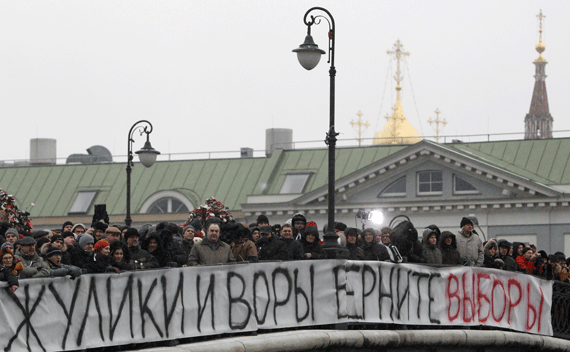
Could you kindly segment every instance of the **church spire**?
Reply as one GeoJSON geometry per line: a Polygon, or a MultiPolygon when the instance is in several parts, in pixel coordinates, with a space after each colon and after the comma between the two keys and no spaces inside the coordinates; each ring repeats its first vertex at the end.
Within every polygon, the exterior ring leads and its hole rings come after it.
{"type": "Polygon", "coordinates": [[[393,108],[393,113],[391,117],[387,116],[388,121],[382,130],[376,133],[372,144],[412,144],[422,140],[421,134],[410,124],[405,115],[402,107],[401,98],[401,83],[403,79],[400,66],[404,56],[409,56],[411,53],[403,51],[403,45],[398,38],[394,46],[394,51],[387,51],[387,55],[393,55],[397,63],[397,70],[394,77],[397,83],[396,88],[397,93],[396,102],[393,108]]]}
{"type": "Polygon", "coordinates": [[[548,101],[545,80],[546,76],[545,69],[547,62],[542,55],[545,50],[545,46],[542,40],[542,22],[545,17],[540,9],[539,17],[539,41],[535,48],[539,54],[538,58],[534,61],[535,69],[535,82],[531,104],[529,112],[525,118],[525,139],[537,139],[552,138],[552,131],[553,119],[549,111],[548,101]]]}

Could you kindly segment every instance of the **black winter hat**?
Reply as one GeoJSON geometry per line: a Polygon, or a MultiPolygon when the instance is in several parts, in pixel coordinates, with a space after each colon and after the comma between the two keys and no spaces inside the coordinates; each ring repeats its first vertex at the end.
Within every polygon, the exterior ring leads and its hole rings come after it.
{"type": "Polygon", "coordinates": [[[523,247],[522,252],[523,257],[527,251],[532,250],[530,247],[523,247]]]}
{"type": "Polygon", "coordinates": [[[93,223],[91,227],[95,230],[99,229],[105,232],[108,226],[108,225],[102,222],[98,221],[93,223]]]}
{"type": "Polygon", "coordinates": [[[335,230],[340,230],[338,231],[344,232],[346,230],[347,226],[347,225],[341,222],[336,222],[335,225],[335,230]]]}
{"type": "Polygon", "coordinates": [[[65,227],[69,225],[73,226],[74,225],[73,222],[69,221],[65,221],[62,226],[61,232],[62,231],[63,231],[65,227]]]}
{"type": "Polygon", "coordinates": [[[498,242],[498,247],[501,248],[501,247],[510,249],[511,245],[511,244],[508,240],[504,239],[500,239],[498,242]]]}
{"type": "Polygon", "coordinates": [[[469,224],[474,225],[472,220],[466,217],[463,217],[460,224],[460,228],[461,228],[467,224],[469,224]]]}
{"type": "Polygon", "coordinates": [[[267,216],[265,215],[259,215],[257,219],[256,224],[259,225],[261,223],[265,223],[269,224],[269,221],[267,216]]]}
{"type": "Polygon", "coordinates": [[[195,219],[193,219],[190,223],[195,230],[195,231],[199,232],[201,231],[203,227],[201,219],[197,218],[195,219]]]}
{"type": "Polygon", "coordinates": [[[50,246],[47,250],[45,254],[46,258],[49,258],[54,255],[62,255],[62,251],[57,247],[53,246],[50,246]]]}
{"type": "Polygon", "coordinates": [[[66,231],[61,234],[62,238],[65,238],[70,236],[74,236],[74,234],[72,232],[66,231]]]}
{"type": "Polygon", "coordinates": [[[138,230],[136,228],[132,228],[127,229],[124,235],[124,240],[126,241],[128,238],[133,237],[140,237],[139,234],[138,230]]]}
{"type": "Polygon", "coordinates": [[[37,239],[36,245],[36,249],[38,250],[46,243],[50,243],[50,241],[47,237],[43,237],[38,240],[37,239]]]}
{"type": "Polygon", "coordinates": [[[58,234],[59,235],[56,235],[52,236],[50,240],[51,242],[52,243],[58,240],[64,241],[63,240],[63,236],[58,234]]]}
{"type": "Polygon", "coordinates": [[[294,226],[297,221],[303,222],[306,226],[307,222],[307,220],[305,216],[301,213],[295,213],[292,219],[292,225],[294,226]]]}
{"type": "Polygon", "coordinates": [[[319,236],[319,232],[317,227],[313,226],[307,226],[305,229],[305,233],[304,231],[305,236],[310,235],[314,235],[317,241],[320,240],[319,236]]]}
{"type": "Polygon", "coordinates": [[[44,237],[49,235],[48,231],[40,230],[33,233],[33,238],[37,240],[40,238],[44,237]]]}

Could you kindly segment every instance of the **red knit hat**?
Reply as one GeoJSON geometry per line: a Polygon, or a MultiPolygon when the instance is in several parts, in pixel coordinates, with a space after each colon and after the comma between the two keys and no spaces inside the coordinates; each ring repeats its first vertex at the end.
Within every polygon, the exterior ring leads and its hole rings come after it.
{"type": "Polygon", "coordinates": [[[312,226],[316,227],[318,228],[317,224],[313,221],[309,221],[306,225],[307,227],[312,226]]]}
{"type": "Polygon", "coordinates": [[[94,247],[93,246],[94,251],[99,251],[106,247],[106,246],[110,246],[110,244],[107,240],[103,239],[97,242],[94,247]]]}

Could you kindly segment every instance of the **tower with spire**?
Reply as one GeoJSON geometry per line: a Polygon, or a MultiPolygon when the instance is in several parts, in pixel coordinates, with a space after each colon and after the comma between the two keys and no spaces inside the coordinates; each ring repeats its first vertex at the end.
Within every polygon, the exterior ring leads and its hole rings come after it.
{"type": "Polygon", "coordinates": [[[545,81],[546,76],[545,71],[545,66],[547,62],[542,55],[545,49],[545,45],[542,41],[542,21],[545,17],[540,9],[538,17],[540,22],[539,27],[539,41],[536,46],[536,50],[539,54],[538,58],[534,61],[535,68],[535,82],[530,109],[525,118],[525,139],[539,139],[552,138],[552,133],[553,119],[549,111],[549,107],[545,81]]]}
{"type": "Polygon", "coordinates": [[[397,83],[396,87],[397,95],[396,102],[393,108],[393,112],[391,116],[387,115],[387,122],[383,129],[374,136],[373,144],[377,145],[382,144],[412,144],[420,141],[423,139],[420,133],[410,124],[405,115],[402,107],[401,98],[401,83],[403,79],[400,68],[400,63],[404,56],[410,56],[409,52],[402,51],[403,46],[400,40],[396,40],[393,51],[387,51],[388,55],[393,55],[397,63],[397,70],[394,78],[397,83]]]}

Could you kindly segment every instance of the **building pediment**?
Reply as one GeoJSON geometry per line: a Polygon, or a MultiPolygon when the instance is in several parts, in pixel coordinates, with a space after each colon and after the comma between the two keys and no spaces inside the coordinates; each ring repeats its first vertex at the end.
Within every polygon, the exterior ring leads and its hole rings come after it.
{"type": "MultiPolygon", "coordinates": [[[[365,208],[374,204],[383,204],[387,206],[405,209],[414,208],[436,207],[445,209],[460,207],[468,201],[471,206],[488,207],[504,206],[509,207],[552,205],[558,202],[562,205],[567,205],[567,201],[560,190],[538,183],[480,159],[433,142],[424,140],[399,151],[345,176],[335,182],[335,197],[337,209],[341,211],[343,207],[350,209],[357,207],[365,208]],[[418,171],[440,170],[444,179],[442,193],[422,194],[417,187],[418,171]],[[403,177],[407,177],[407,196],[383,196],[382,192],[388,185],[403,177]],[[456,189],[457,181],[466,186],[466,190],[456,189]]],[[[244,212],[255,212],[263,208],[268,211],[291,212],[302,209],[325,213],[328,196],[328,189],[327,185],[283,202],[258,204],[250,203],[242,205],[244,212]]]]}

